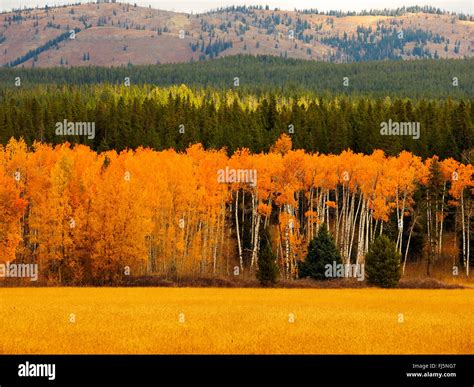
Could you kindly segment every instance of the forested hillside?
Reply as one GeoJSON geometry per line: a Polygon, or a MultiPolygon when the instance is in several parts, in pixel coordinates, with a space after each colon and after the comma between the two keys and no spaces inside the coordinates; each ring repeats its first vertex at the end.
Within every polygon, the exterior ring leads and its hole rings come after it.
{"type": "Polygon", "coordinates": [[[271,145],[283,133],[291,135],[295,148],[316,152],[337,154],[348,148],[368,155],[375,149],[380,149],[389,155],[396,155],[404,149],[425,158],[435,155],[467,162],[472,159],[474,133],[474,104],[472,99],[435,99],[375,98],[343,96],[317,97],[312,95],[270,92],[259,94],[229,90],[193,89],[184,86],[164,88],[129,86],[97,86],[36,86],[32,88],[7,89],[2,91],[0,101],[0,142],[6,144],[11,137],[24,138],[30,146],[35,140],[54,144],[66,142],[86,144],[99,151],[114,149],[118,151],[143,146],[158,150],[170,148],[185,150],[190,144],[200,142],[207,148],[226,148],[229,153],[243,147],[255,152],[268,151],[271,145]],[[57,127],[65,121],[94,123],[95,133],[89,136],[63,133],[58,136],[57,127]],[[408,122],[419,127],[419,133],[388,135],[382,131],[382,125],[389,122],[408,122]]]}
{"type": "Polygon", "coordinates": [[[148,84],[162,86],[185,84],[189,86],[204,87],[208,86],[226,89],[261,91],[276,90],[281,93],[287,94],[302,90],[317,93],[368,95],[383,97],[387,95],[414,98],[422,97],[429,98],[449,97],[458,98],[474,98],[474,78],[472,74],[474,67],[474,59],[462,60],[383,61],[347,64],[334,64],[301,60],[286,59],[269,56],[259,56],[239,55],[207,61],[172,65],[127,66],[115,68],[99,67],[56,68],[42,69],[4,68],[0,69],[0,85],[5,88],[12,87],[30,86],[36,84],[92,84],[101,83],[124,84],[127,78],[131,85],[148,84]]]}
{"type": "Polygon", "coordinates": [[[95,65],[106,66],[136,64],[178,63],[207,60],[240,54],[263,55],[340,63],[392,59],[405,60],[428,58],[453,58],[460,59],[472,56],[472,36],[474,25],[471,15],[450,13],[433,7],[413,7],[355,12],[330,11],[325,13],[316,9],[291,11],[259,6],[239,6],[220,9],[200,14],[172,12],[124,3],[101,2],[30,9],[20,9],[0,14],[4,22],[0,26],[0,65],[11,67],[71,67],[95,65]]]}

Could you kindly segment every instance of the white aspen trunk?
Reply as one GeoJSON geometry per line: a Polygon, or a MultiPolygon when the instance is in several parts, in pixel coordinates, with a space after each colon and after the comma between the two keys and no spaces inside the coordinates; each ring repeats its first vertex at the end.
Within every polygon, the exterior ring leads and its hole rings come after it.
{"type": "Polygon", "coordinates": [[[407,242],[407,244],[405,252],[403,265],[402,272],[402,273],[404,276],[407,259],[410,243],[412,234],[415,224],[416,224],[417,216],[415,216],[413,220],[412,224],[410,228],[409,236],[407,242]]]}
{"type": "Polygon", "coordinates": [[[259,239],[259,233],[260,221],[261,215],[257,213],[257,218],[256,222],[254,240],[254,244],[252,254],[251,264],[251,268],[253,268],[254,267],[257,260],[258,253],[259,239]]]}
{"type": "Polygon", "coordinates": [[[316,225],[316,233],[318,233],[320,224],[322,224],[324,220],[324,215],[323,198],[324,194],[322,189],[321,189],[318,194],[318,209],[317,211],[318,221],[316,225]]]}
{"type": "Polygon", "coordinates": [[[342,240],[341,253],[344,263],[345,263],[347,253],[346,252],[346,247],[348,242],[347,237],[348,209],[349,205],[348,200],[347,190],[345,186],[343,186],[343,206],[342,219],[343,217],[342,223],[341,238],[342,240]]]}
{"type": "Polygon", "coordinates": [[[255,224],[255,228],[252,239],[253,241],[252,255],[251,262],[251,270],[256,265],[258,253],[259,243],[259,231],[261,219],[261,215],[257,212],[258,204],[258,196],[252,192],[252,218],[256,220],[251,223],[255,224]]]}
{"type": "Polygon", "coordinates": [[[376,219],[375,224],[372,235],[371,234],[371,238],[370,242],[373,242],[374,240],[377,228],[378,227],[379,219],[376,219]]]}
{"type": "MultiPolygon", "coordinates": [[[[398,230],[397,245],[398,251],[401,255],[402,251],[403,234],[404,224],[404,218],[405,206],[407,193],[405,190],[402,203],[402,207],[400,212],[400,216],[398,220],[398,230]]],[[[397,210],[397,214],[398,216],[398,212],[397,210]]]]}
{"type": "Polygon", "coordinates": [[[350,194],[350,192],[348,189],[348,203],[350,203],[350,205],[348,205],[348,211],[347,218],[346,223],[347,221],[347,227],[345,239],[347,239],[346,248],[346,263],[350,263],[349,248],[350,250],[350,238],[352,227],[354,227],[354,219],[355,197],[355,193],[350,194]]]}
{"type": "Polygon", "coordinates": [[[217,217],[217,223],[213,240],[213,274],[216,274],[217,262],[217,254],[218,240],[220,224],[220,219],[221,218],[217,217]]]}
{"type": "Polygon", "coordinates": [[[368,202],[367,200],[366,209],[366,225],[365,229],[366,229],[364,246],[363,251],[361,258],[365,257],[366,254],[368,250],[369,242],[370,227],[371,221],[370,215],[368,209],[368,202]]]}
{"type": "Polygon", "coordinates": [[[373,212],[371,211],[369,215],[369,223],[370,231],[368,234],[365,253],[369,252],[368,251],[369,246],[373,238],[374,230],[374,225],[373,212]]]}
{"type": "Polygon", "coordinates": [[[344,199],[343,202],[343,206],[339,212],[339,202],[337,205],[337,213],[338,221],[337,225],[338,241],[339,242],[338,245],[340,249],[342,244],[341,241],[341,234],[344,226],[343,225],[343,221],[344,203],[344,199]]]}
{"type": "Polygon", "coordinates": [[[238,206],[239,190],[237,190],[236,193],[235,215],[236,225],[236,230],[238,246],[239,260],[240,266],[240,270],[243,272],[244,269],[243,266],[242,247],[241,244],[239,228],[238,210],[238,206]]]}
{"type": "Polygon", "coordinates": [[[356,191],[354,191],[351,196],[350,203],[350,208],[348,216],[347,225],[347,229],[345,239],[347,239],[346,248],[346,256],[345,263],[348,264],[350,263],[350,256],[352,248],[352,245],[350,239],[352,229],[355,228],[355,222],[356,220],[354,219],[355,205],[356,191]]]}
{"type": "MultiPolygon", "coordinates": [[[[361,196],[359,202],[362,202],[362,209],[359,218],[358,239],[358,245],[357,249],[356,262],[359,263],[360,259],[360,258],[363,254],[364,246],[363,248],[364,240],[365,224],[366,202],[363,198],[363,196],[361,196]]],[[[354,228],[355,230],[355,226],[354,224],[354,228]]],[[[357,221],[356,219],[355,222],[357,221]]]]}
{"type": "MultiPolygon", "coordinates": [[[[329,232],[330,230],[329,213],[329,206],[326,203],[326,216],[327,218],[326,222],[328,230],[329,232]]],[[[327,203],[329,200],[329,189],[327,192],[327,200],[324,202],[327,203]]]]}
{"type": "Polygon", "coordinates": [[[222,256],[223,258],[225,254],[224,250],[225,242],[225,237],[226,221],[225,223],[226,217],[225,208],[225,204],[223,201],[221,208],[221,214],[222,218],[221,223],[222,221],[221,234],[220,251],[221,263],[222,261],[222,256]]]}
{"type": "Polygon", "coordinates": [[[468,264],[469,258],[466,254],[466,244],[465,219],[464,200],[463,196],[464,192],[463,190],[461,193],[461,214],[462,234],[463,254],[463,260],[466,270],[466,275],[469,276],[469,266],[468,264]]]}
{"type": "Polygon", "coordinates": [[[441,211],[440,228],[439,232],[438,251],[438,255],[442,255],[442,239],[443,235],[444,219],[444,205],[445,197],[446,185],[446,181],[444,181],[443,186],[443,190],[441,204],[441,211]]]}
{"type": "Polygon", "coordinates": [[[341,240],[342,238],[341,254],[344,263],[346,262],[346,258],[347,252],[346,254],[348,240],[347,239],[347,234],[348,212],[348,208],[349,206],[347,192],[346,188],[343,186],[344,193],[343,194],[343,211],[342,215],[343,219],[342,221],[341,240]]]}
{"type": "MultiPolygon", "coordinates": [[[[255,202],[253,192],[252,195],[252,216],[251,235],[251,243],[253,247],[254,245],[255,225],[255,202]]],[[[243,232],[242,234],[242,239],[243,237],[243,232]]]]}
{"type": "Polygon", "coordinates": [[[324,191],[321,191],[320,198],[320,202],[321,204],[320,209],[321,207],[321,211],[319,214],[319,222],[322,226],[323,223],[325,223],[325,210],[326,212],[325,205],[325,195],[326,195],[324,191]]]}
{"type": "Polygon", "coordinates": [[[455,253],[453,255],[453,266],[455,266],[457,262],[458,256],[456,253],[458,249],[458,247],[457,242],[458,244],[457,237],[458,228],[459,212],[459,206],[456,206],[455,214],[454,231],[453,245],[455,253]]]}
{"type": "Polygon", "coordinates": [[[329,228],[327,224],[325,219],[326,215],[326,199],[325,201],[326,193],[322,194],[322,213],[320,218],[321,220],[321,224],[326,223],[326,225],[328,228],[329,231],[329,228]]]}
{"type": "Polygon", "coordinates": [[[344,217],[344,228],[342,237],[343,239],[343,257],[344,263],[347,263],[347,259],[349,247],[350,239],[349,241],[350,233],[350,226],[351,228],[350,219],[350,200],[349,191],[347,188],[346,193],[346,205],[344,217]]]}
{"type": "MultiPolygon", "coordinates": [[[[399,231],[399,238],[398,236],[399,242],[398,251],[401,255],[402,251],[403,238],[404,222],[404,213],[405,209],[404,204],[402,206],[400,217],[400,223],[398,233],[399,231]]],[[[404,203],[405,202],[405,198],[404,197],[403,203],[404,203]]]]}
{"type": "Polygon", "coordinates": [[[354,224],[352,228],[350,244],[349,254],[349,260],[350,262],[350,257],[352,253],[352,249],[355,233],[355,224],[357,220],[358,214],[360,210],[361,206],[362,197],[360,197],[359,200],[356,212],[354,219],[354,224]]]}
{"type": "Polygon", "coordinates": [[[428,261],[427,274],[430,275],[431,270],[432,250],[432,245],[431,218],[431,200],[429,190],[427,192],[427,230],[429,245],[429,252],[428,261]]]}
{"type": "MultiPolygon", "coordinates": [[[[280,222],[278,225],[279,243],[279,250],[278,250],[280,257],[278,257],[282,260],[279,262],[283,263],[284,259],[283,244],[283,239],[281,227],[281,226],[280,222]]],[[[279,209],[280,214],[281,216],[281,205],[279,209]]]]}

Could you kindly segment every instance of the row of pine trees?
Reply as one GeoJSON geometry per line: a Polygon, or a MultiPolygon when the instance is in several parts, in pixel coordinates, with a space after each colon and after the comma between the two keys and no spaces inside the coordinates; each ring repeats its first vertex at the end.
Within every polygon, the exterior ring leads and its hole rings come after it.
{"type": "Polygon", "coordinates": [[[452,158],[465,162],[471,161],[474,135],[474,104],[472,100],[432,100],[422,99],[347,97],[349,96],[317,97],[310,94],[284,96],[275,92],[260,94],[210,89],[191,89],[185,86],[165,88],[141,87],[118,87],[100,85],[89,87],[38,87],[2,91],[0,99],[0,143],[5,144],[12,137],[23,137],[29,146],[35,141],[56,144],[67,142],[85,144],[98,151],[132,149],[143,146],[159,150],[171,148],[182,151],[193,143],[201,143],[208,149],[226,148],[229,154],[244,146],[254,152],[267,151],[282,133],[290,134],[295,148],[314,152],[338,154],[347,149],[368,154],[379,148],[389,155],[396,155],[405,150],[427,159],[435,154],[442,158],[452,158]],[[56,135],[56,124],[65,120],[72,122],[89,122],[95,125],[94,137],[71,135],[56,135]],[[408,135],[381,135],[381,123],[391,121],[396,122],[420,123],[420,138],[408,135]]]}

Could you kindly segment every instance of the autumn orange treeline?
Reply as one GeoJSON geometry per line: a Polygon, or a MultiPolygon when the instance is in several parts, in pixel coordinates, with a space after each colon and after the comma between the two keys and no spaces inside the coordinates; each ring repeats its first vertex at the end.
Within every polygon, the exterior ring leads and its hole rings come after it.
{"type": "MultiPolygon", "coordinates": [[[[5,147],[0,147],[0,261],[38,262],[42,277],[57,283],[110,283],[128,274],[163,273],[182,275],[231,274],[236,266],[245,271],[256,269],[260,229],[272,226],[275,248],[283,277],[297,277],[297,261],[303,258],[305,247],[323,222],[327,223],[346,263],[351,256],[362,262],[370,242],[381,233],[391,214],[396,214],[399,228],[397,247],[405,258],[409,248],[403,240],[404,219],[413,212],[414,193],[418,185],[428,185],[431,162],[439,163],[446,195],[459,210],[459,218],[463,228],[464,260],[469,256],[469,223],[472,216],[472,204],[465,194],[473,188],[473,166],[462,164],[452,159],[438,161],[436,156],[425,161],[406,151],[395,157],[387,157],[378,149],[369,156],[346,151],[338,155],[309,154],[302,150],[291,150],[291,139],[284,134],[268,153],[252,154],[243,148],[229,157],[224,150],[205,150],[198,144],[190,146],[184,154],[173,150],[157,151],[142,148],[120,152],[110,151],[98,154],[85,146],[34,144],[30,150],[23,140],[12,139],[5,147]],[[217,171],[227,168],[242,170],[256,170],[258,178],[255,185],[244,182],[220,183],[217,171]]],[[[430,238],[436,241],[434,248],[441,249],[444,209],[438,207],[430,238]]]]}

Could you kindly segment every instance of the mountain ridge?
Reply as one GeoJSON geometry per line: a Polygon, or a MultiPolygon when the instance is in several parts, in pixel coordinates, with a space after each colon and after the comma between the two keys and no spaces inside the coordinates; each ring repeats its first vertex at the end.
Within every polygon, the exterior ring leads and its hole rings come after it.
{"type": "Polygon", "coordinates": [[[358,13],[331,11],[323,14],[316,10],[286,11],[260,7],[230,7],[199,14],[165,11],[122,3],[102,2],[2,12],[3,23],[0,29],[0,65],[10,67],[36,67],[117,66],[131,64],[181,63],[241,54],[277,56],[281,57],[342,63],[376,60],[407,60],[423,58],[468,58],[474,56],[474,23],[472,16],[446,12],[433,8],[413,8],[414,13],[406,12],[409,8],[380,11],[369,11],[358,13]]]}

